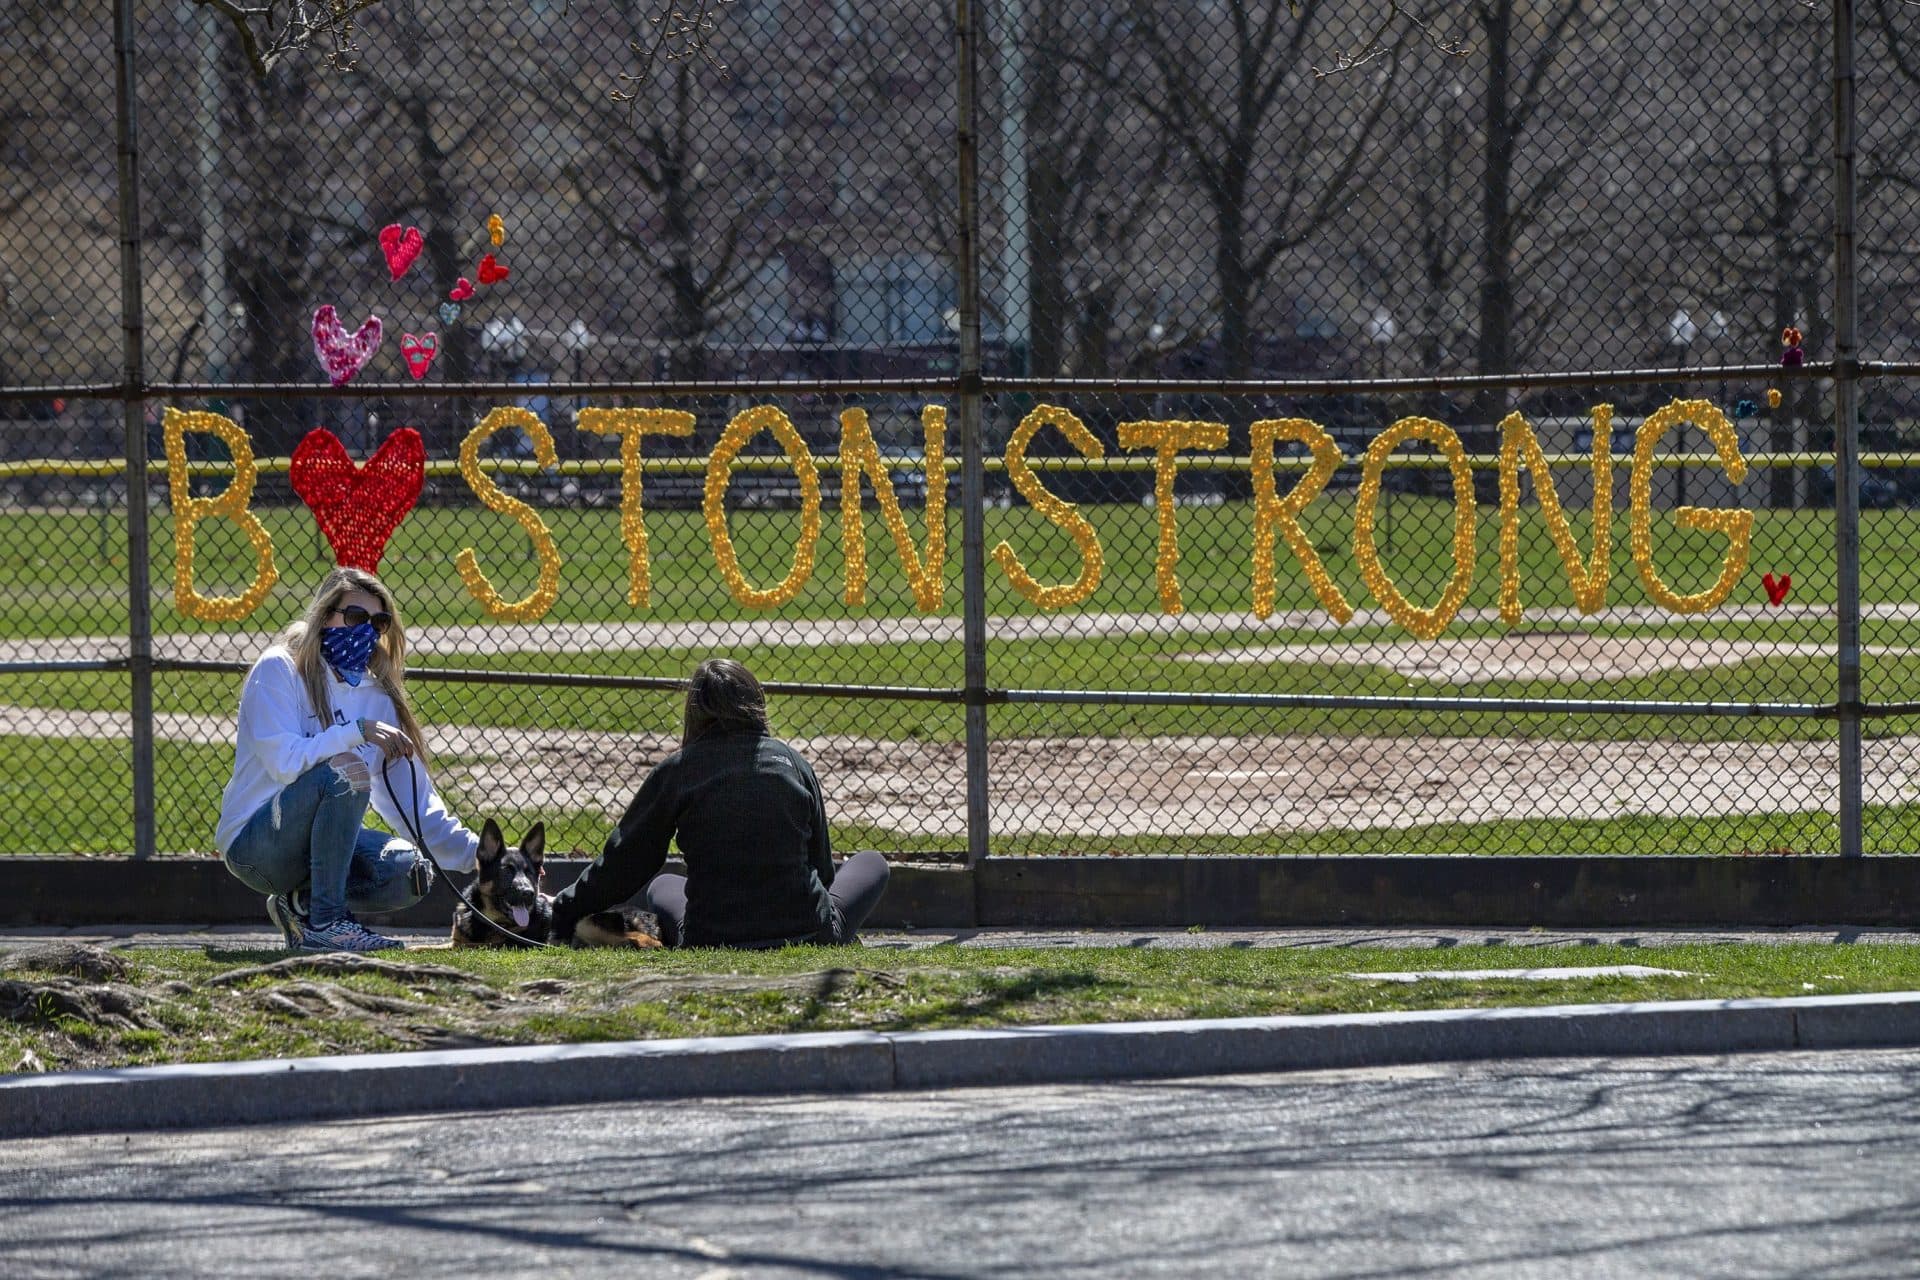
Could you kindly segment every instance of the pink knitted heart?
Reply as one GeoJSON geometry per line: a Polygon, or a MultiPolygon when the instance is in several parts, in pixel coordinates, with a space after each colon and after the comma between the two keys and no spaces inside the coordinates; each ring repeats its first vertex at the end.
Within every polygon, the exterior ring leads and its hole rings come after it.
{"type": "Polygon", "coordinates": [[[391,224],[381,229],[378,238],[387,262],[392,281],[401,279],[422,251],[424,246],[424,237],[418,228],[410,226],[404,230],[397,224],[391,224]]]}
{"type": "Polygon", "coordinates": [[[382,340],[383,328],[381,318],[372,314],[351,337],[343,329],[332,304],[324,304],[314,312],[312,327],[312,337],[316,354],[334,386],[341,386],[353,378],[378,349],[382,340]]]}
{"type": "Polygon", "coordinates": [[[400,340],[400,349],[413,378],[417,380],[423,378],[430,368],[438,349],[437,335],[431,332],[421,335],[403,333],[400,340]]]}
{"type": "Polygon", "coordinates": [[[459,278],[448,294],[449,299],[456,302],[463,301],[472,297],[475,291],[473,283],[465,276],[459,278]]]}

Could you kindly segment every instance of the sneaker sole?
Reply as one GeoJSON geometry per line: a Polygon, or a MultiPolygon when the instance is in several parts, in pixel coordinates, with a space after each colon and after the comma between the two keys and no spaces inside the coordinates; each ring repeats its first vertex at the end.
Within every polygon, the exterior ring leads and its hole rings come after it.
{"type": "Polygon", "coordinates": [[[293,911],[290,902],[282,895],[271,895],[268,899],[266,908],[270,921],[281,931],[287,950],[300,950],[304,934],[298,922],[299,918],[293,911]]]}

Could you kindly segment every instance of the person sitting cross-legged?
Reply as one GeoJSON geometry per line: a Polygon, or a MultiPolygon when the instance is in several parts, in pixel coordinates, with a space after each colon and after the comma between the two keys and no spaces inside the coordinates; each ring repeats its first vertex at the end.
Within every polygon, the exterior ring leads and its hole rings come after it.
{"type": "Polygon", "coordinates": [[[598,858],[552,902],[554,940],[567,939],[581,918],[625,902],[643,887],[669,945],[757,947],[796,943],[842,944],[857,941],[857,931],[885,891],[890,868],[881,853],[863,850],[835,868],[820,783],[804,757],[770,734],[763,689],[746,667],[731,659],[709,659],[694,671],[686,699],[681,747],[650,772],[598,858]],[[676,839],[687,866],[687,875],[661,874],[670,842],[676,839]]]}

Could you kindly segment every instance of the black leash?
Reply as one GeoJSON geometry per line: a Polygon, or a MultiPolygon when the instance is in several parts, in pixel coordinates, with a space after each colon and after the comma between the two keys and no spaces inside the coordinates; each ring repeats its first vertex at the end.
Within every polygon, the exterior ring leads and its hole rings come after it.
{"type": "MultiPolygon", "coordinates": [[[[419,853],[427,859],[454,893],[473,915],[506,937],[527,946],[548,949],[563,949],[549,942],[539,941],[514,933],[479,909],[457,885],[429,850],[421,832],[423,821],[420,809],[421,799],[419,786],[409,766],[410,801],[411,817],[405,808],[401,812],[401,818],[419,853]]],[[[390,796],[398,800],[390,779],[390,758],[382,754],[382,777],[390,796]]]]}

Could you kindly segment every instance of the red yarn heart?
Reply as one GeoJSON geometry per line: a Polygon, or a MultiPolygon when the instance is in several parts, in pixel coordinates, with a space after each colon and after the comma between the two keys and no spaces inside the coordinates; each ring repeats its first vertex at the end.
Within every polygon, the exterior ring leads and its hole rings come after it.
{"type": "Polygon", "coordinates": [[[475,292],[473,283],[465,276],[459,278],[448,295],[449,300],[457,302],[471,298],[475,292]]]}
{"type": "Polygon", "coordinates": [[[408,227],[404,230],[397,224],[391,224],[381,229],[378,238],[388,265],[391,279],[396,281],[402,278],[424,248],[424,237],[417,227],[408,227]]]}
{"type": "Polygon", "coordinates": [[[422,335],[403,333],[400,342],[400,349],[412,377],[417,380],[425,376],[438,352],[438,339],[435,333],[430,332],[422,335]]]}
{"type": "Polygon", "coordinates": [[[487,253],[479,262],[477,272],[479,282],[483,285],[491,285],[507,278],[511,269],[499,263],[493,253],[487,253]]]}
{"type": "Polygon", "coordinates": [[[425,453],[421,435],[413,427],[393,431],[363,466],[354,463],[339,440],[327,428],[315,428],[304,437],[292,455],[289,473],[292,489],[311,510],[341,565],[376,572],[389,538],[416,503],[423,488],[425,453]]]}
{"type": "Polygon", "coordinates": [[[1770,605],[1777,606],[1783,602],[1791,586],[1792,580],[1789,574],[1780,575],[1777,579],[1772,573],[1763,573],[1762,580],[1770,605]]]}

